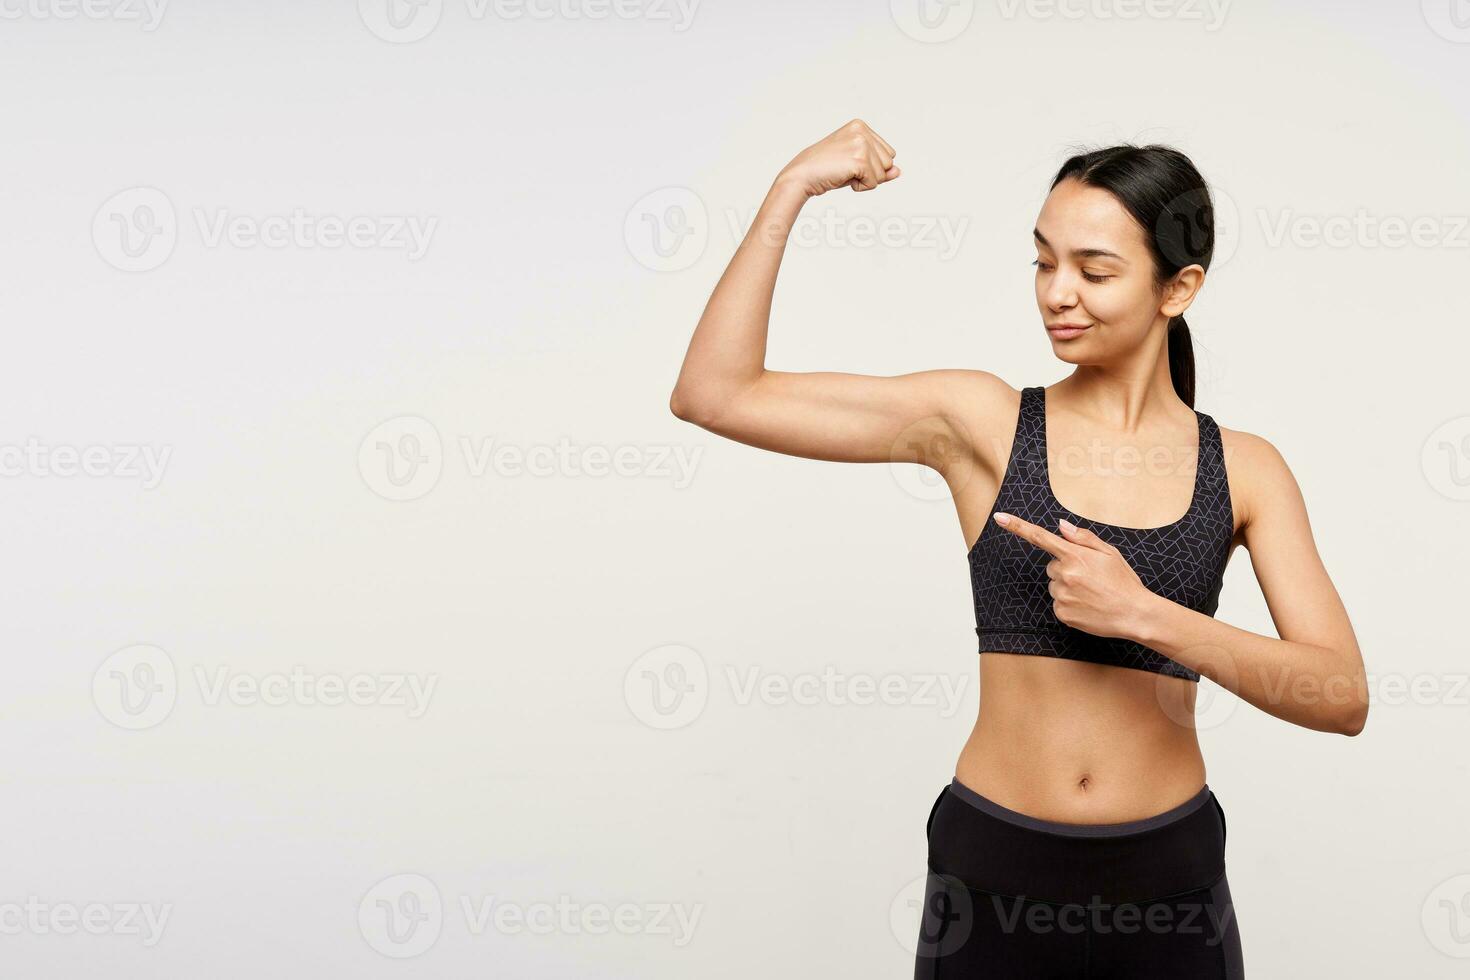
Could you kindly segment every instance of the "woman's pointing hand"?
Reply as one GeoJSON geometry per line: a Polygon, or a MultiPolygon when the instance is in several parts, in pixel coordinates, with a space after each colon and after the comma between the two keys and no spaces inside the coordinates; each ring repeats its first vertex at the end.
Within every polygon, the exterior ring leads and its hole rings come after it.
{"type": "Polygon", "coordinates": [[[1130,638],[1148,603],[1158,597],[1145,586],[1117,548],[1094,533],[1062,520],[1057,534],[1010,514],[997,513],[994,518],[1001,527],[1052,555],[1053,559],[1046,566],[1054,613],[1060,622],[1098,636],[1130,638]]]}

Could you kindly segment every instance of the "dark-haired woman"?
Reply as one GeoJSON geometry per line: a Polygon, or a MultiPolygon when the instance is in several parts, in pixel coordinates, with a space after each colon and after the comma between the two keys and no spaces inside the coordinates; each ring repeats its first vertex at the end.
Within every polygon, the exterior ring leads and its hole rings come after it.
{"type": "Polygon", "coordinates": [[[1355,735],[1364,727],[1368,706],[1363,662],[1346,612],[1316,550],[1301,493],[1281,454],[1263,437],[1221,427],[1194,406],[1193,356],[1184,315],[1205,281],[1215,244],[1207,185],[1187,157],[1170,147],[1121,145],[1074,156],[1057,173],[1033,230],[1036,298],[1047,342],[1072,373],[1052,385],[1017,388],[981,370],[936,370],[890,377],[774,371],[764,365],[770,303],[788,232],[806,200],[842,186],[865,192],[900,176],[892,145],[857,119],[797,155],[779,174],[695,329],[670,404],[675,415],[731,439],[777,452],[822,460],[919,463],[938,470],[951,490],[966,541],[979,635],[981,698],[976,726],[927,821],[929,870],[916,965],[918,977],[1243,977],[1240,930],[1225,878],[1225,811],[1209,788],[1193,722],[1197,684],[1202,675],[1272,716],[1319,731],[1355,735]],[[1280,637],[1254,634],[1213,619],[1225,565],[1243,543],[1280,637]]]}

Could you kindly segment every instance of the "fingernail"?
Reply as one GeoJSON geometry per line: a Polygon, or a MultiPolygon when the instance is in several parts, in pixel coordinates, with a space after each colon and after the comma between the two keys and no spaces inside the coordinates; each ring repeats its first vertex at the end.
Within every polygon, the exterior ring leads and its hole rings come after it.
{"type": "Polygon", "coordinates": [[[996,522],[1003,526],[1007,525],[1010,520],[1010,515],[1003,512],[999,512],[994,515],[996,522]]]}
{"type": "Polygon", "coordinates": [[[1074,532],[1079,529],[1069,521],[1064,518],[1059,520],[1059,526],[1064,530],[1074,532]]]}

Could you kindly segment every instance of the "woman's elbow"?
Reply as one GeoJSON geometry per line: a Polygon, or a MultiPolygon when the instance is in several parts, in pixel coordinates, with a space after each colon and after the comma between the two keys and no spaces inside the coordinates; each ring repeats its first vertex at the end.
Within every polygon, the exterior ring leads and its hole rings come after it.
{"type": "Polygon", "coordinates": [[[1352,703],[1341,715],[1336,731],[1340,734],[1351,737],[1360,734],[1365,727],[1368,714],[1368,706],[1367,701],[1352,703]]]}
{"type": "Polygon", "coordinates": [[[681,420],[702,426],[708,421],[709,413],[708,400],[697,397],[683,384],[676,384],[669,398],[669,408],[673,415],[681,420]]]}
{"type": "Polygon", "coordinates": [[[1362,732],[1366,724],[1370,704],[1367,687],[1366,675],[1360,674],[1350,682],[1349,689],[1342,696],[1331,699],[1330,703],[1334,706],[1332,730],[1339,734],[1350,736],[1356,736],[1362,732]]]}
{"type": "Polygon", "coordinates": [[[722,382],[680,380],[670,394],[669,406],[671,412],[680,419],[710,431],[718,419],[728,414],[743,388],[722,382]]]}

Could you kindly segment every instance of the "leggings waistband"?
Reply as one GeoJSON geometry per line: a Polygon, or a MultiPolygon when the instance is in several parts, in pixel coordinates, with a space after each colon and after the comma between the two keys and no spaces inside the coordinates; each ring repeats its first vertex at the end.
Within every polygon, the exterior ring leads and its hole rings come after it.
{"type": "Polygon", "coordinates": [[[1018,826],[1046,833],[1075,837],[1108,837],[1140,833],[1163,827],[1196,811],[1210,800],[1211,792],[1207,784],[1188,800],[1164,812],[1143,819],[1111,824],[1078,824],[1040,819],[1007,808],[987,798],[959,781],[956,776],[948,788],[956,797],[992,816],[1018,826]]]}
{"type": "Polygon", "coordinates": [[[1223,808],[1207,785],[1185,802],[1162,813],[1135,821],[1101,825],[1074,824],[1039,819],[1003,807],[956,781],[943,787],[931,813],[928,831],[929,868],[938,874],[955,879],[974,890],[1050,903],[1094,905],[1147,901],[1207,889],[1225,874],[1225,829],[1223,808]]]}

